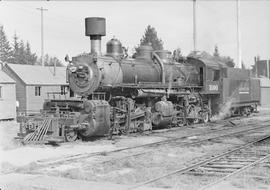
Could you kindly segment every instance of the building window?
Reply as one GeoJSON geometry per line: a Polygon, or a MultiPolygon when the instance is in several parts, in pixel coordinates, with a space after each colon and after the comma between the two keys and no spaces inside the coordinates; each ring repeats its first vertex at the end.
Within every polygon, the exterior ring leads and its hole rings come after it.
{"type": "Polygon", "coordinates": [[[2,98],[2,87],[0,85],[0,98],[2,98]]]}
{"type": "Polygon", "coordinates": [[[66,93],[67,89],[66,91],[67,87],[68,86],[61,86],[61,95],[65,95],[67,92],[66,93]]]}
{"type": "Polygon", "coordinates": [[[70,97],[74,97],[74,93],[70,88],[70,97]]]}
{"type": "Polygon", "coordinates": [[[41,87],[40,86],[36,86],[35,89],[35,96],[40,96],[41,94],[41,87]]]}

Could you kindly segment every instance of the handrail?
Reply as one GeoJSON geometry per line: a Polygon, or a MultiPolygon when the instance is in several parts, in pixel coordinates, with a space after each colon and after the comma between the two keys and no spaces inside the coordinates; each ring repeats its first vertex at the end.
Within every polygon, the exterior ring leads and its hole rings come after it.
{"type": "Polygon", "coordinates": [[[163,62],[155,51],[153,51],[152,55],[154,59],[155,57],[161,69],[161,76],[162,82],[161,80],[162,84],[165,84],[165,71],[163,62]]]}

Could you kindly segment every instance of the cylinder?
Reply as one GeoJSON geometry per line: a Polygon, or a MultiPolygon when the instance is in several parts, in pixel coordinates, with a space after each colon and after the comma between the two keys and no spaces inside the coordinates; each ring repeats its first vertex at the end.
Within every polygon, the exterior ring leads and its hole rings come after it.
{"type": "Polygon", "coordinates": [[[84,103],[84,108],[85,114],[80,114],[78,121],[78,124],[84,129],[80,130],[79,129],[79,134],[83,137],[85,138],[101,136],[108,134],[110,126],[110,106],[108,102],[107,101],[99,100],[86,100],[84,103]]]}

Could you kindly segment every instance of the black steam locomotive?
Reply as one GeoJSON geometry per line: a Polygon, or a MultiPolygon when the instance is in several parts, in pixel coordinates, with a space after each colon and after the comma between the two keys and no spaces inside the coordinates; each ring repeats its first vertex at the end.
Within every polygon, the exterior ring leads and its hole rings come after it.
{"type": "Polygon", "coordinates": [[[91,38],[91,52],[73,57],[71,61],[67,56],[67,79],[71,90],[82,98],[78,100],[47,100],[44,104],[43,117],[48,119],[48,115],[55,120],[47,131],[54,131],[57,127],[57,133],[68,141],[76,140],[78,134],[83,138],[116,134],[123,134],[133,132],[149,130],[153,128],[172,127],[191,123],[208,122],[212,115],[217,114],[221,106],[228,102],[230,107],[228,114],[248,114],[255,110],[260,100],[259,87],[259,81],[254,79],[250,78],[249,71],[235,68],[227,67],[225,63],[203,53],[196,52],[180,60],[176,60],[172,58],[171,52],[163,50],[155,51],[148,45],[139,47],[135,59],[128,58],[123,51],[121,42],[114,38],[107,43],[106,55],[101,55],[101,37],[106,34],[104,18],[91,17],[85,19],[85,34],[91,38]]]}

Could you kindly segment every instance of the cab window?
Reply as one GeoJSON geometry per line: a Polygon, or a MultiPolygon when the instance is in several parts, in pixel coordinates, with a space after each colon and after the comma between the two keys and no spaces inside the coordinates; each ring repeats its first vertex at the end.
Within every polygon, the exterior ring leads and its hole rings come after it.
{"type": "Polygon", "coordinates": [[[218,70],[213,70],[213,81],[219,81],[220,77],[220,71],[218,70]]]}

